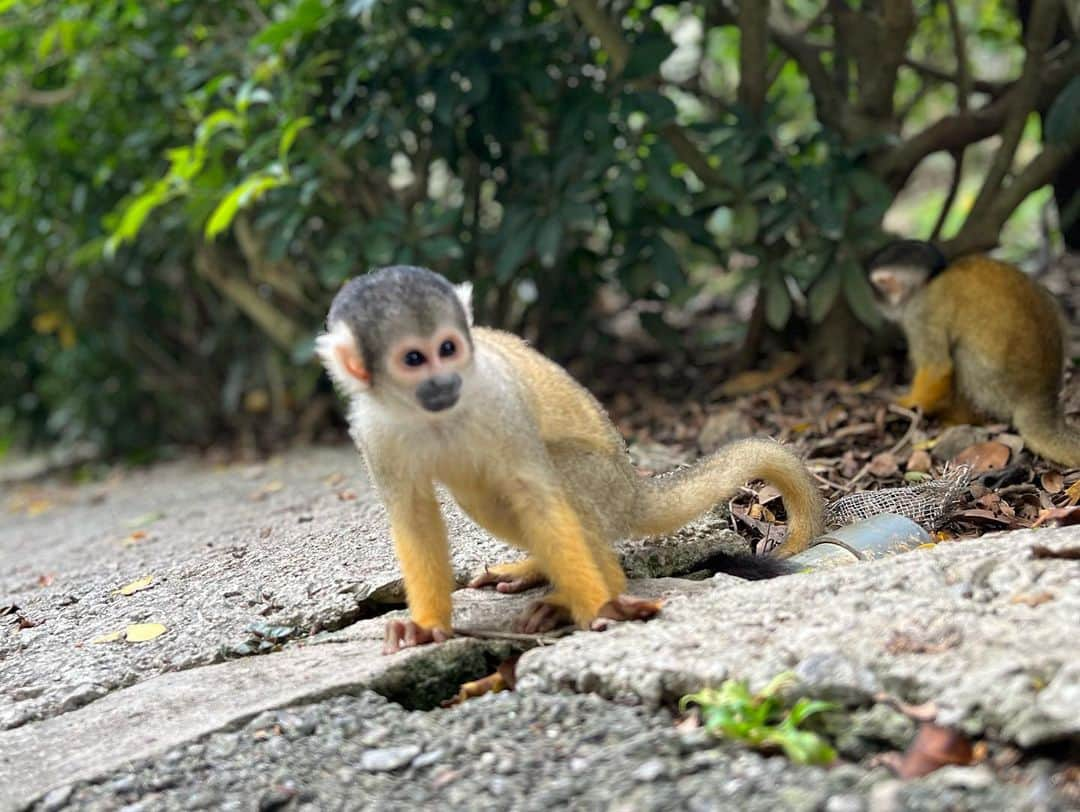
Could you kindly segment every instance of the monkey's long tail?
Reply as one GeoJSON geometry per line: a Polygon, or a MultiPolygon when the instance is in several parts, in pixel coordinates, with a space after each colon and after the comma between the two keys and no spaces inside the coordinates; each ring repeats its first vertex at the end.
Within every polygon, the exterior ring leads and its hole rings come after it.
{"type": "Polygon", "coordinates": [[[761,439],[750,439],[731,443],[692,466],[643,481],[640,501],[632,531],[641,536],[661,535],[678,529],[706,512],[723,500],[729,500],[748,480],[763,479],[780,491],[789,519],[789,535],[778,554],[785,557],[805,549],[807,542],[823,532],[823,503],[814,482],[803,464],[793,453],[774,441],[761,439]]]}
{"type": "Polygon", "coordinates": [[[1046,459],[1067,467],[1080,467],[1080,431],[1067,424],[1055,396],[1052,401],[1022,406],[1016,410],[1013,419],[1016,426],[1029,448],[1046,459]]]}

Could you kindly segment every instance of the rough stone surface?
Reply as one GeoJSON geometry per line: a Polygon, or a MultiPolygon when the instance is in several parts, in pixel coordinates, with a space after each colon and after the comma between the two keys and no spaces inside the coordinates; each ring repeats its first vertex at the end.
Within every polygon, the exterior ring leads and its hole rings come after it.
{"type": "MultiPolygon", "coordinates": [[[[461,589],[455,596],[455,625],[481,635],[385,657],[380,654],[382,629],[402,593],[384,519],[351,449],[297,451],[262,466],[221,468],[181,461],[78,489],[46,484],[29,495],[48,510],[36,516],[13,514],[28,502],[24,489],[9,491],[0,532],[0,606],[15,605],[26,624],[0,617],[0,809],[91,809],[459,808],[750,809],[865,810],[916,809],[1064,809],[1080,792],[1062,768],[1080,740],[1080,657],[1074,639],[1080,616],[1080,561],[1030,554],[1036,542],[1053,551],[1080,548],[1080,528],[1015,533],[923,550],[873,563],[751,584],[729,576],[633,580],[630,591],[666,600],[661,616],[648,623],[550,639],[521,657],[518,690],[430,712],[462,682],[485,674],[522,642],[502,630],[541,591],[514,596],[461,589]],[[830,770],[798,766],[676,727],[670,713],[680,695],[728,677],[747,678],[756,688],[784,670],[795,671],[801,694],[833,699],[844,707],[827,725],[844,762],[830,770]],[[940,722],[987,740],[993,752],[1019,748],[1021,761],[948,768],[916,781],[896,781],[874,758],[910,743],[916,725],[881,693],[911,704],[928,703],[940,722]],[[164,624],[166,633],[146,643],[92,642],[96,636],[151,622],[164,624]],[[152,574],[150,587],[122,596],[120,587],[152,574]]],[[[743,549],[718,512],[667,540],[621,544],[624,565],[634,577],[691,572],[714,552],[743,549]]],[[[458,577],[515,554],[448,509],[458,577]]]]}
{"type": "Polygon", "coordinates": [[[916,781],[893,781],[885,769],[846,765],[831,768],[804,767],[676,728],[668,712],[621,705],[588,695],[502,693],[483,697],[452,709],[412,713],[367,692],[258,716],[235,732],[215,733],[200,741],[136,763],[95,782],[81,782],[68,790],[71,804],[81,809],[228,809],[273,808],[287,804],[306,809],[418,809],[547,810],[560,808],[626,810],[823,810],[1010,810],[1064,809],[1045,768],[1037,765],[1015,772],[1007,783],[986,768],[950,768],[916,781]],[[291,737],[284,730],[288,717],[300,716],[310,733],[291,737]]]}
{"type": "MultiPolygon", "coordinates": [[[[0,628],[0,730],[80,706],[103,694],[156,674],[209,664],[233,655],[268,651],[285,640],[343,626],[404,601],[399,571],[393,555],[385,513],[367,481],[359,456],[350,448],[296,451],[264,465],[221,467],[183,462],[132,472],[103,485],[44,489],[52,508],[35,517],[5,515],[0,526],[0,606],[15,604],[36,627],[20,630],[0,628]],[[146,622],[162,623],[168,631],[151,643],[91,642],[97,637],[146,622]],[[144,576],[154,576],[150,587],[126,596],[118,593],[122,587],[144,576]]],[[[686,571],[715,551],[743,544],[712,516],[668,539],[624,544],[624,559],[632,577],[653,577],[686,571]]],[[[486,565],[520,556],[476,527],[453,506],[445,509],[458,579],[462,583],[486,565]]]]}
{"type": "Polygon", "coordinates": [[[1057,549],[1080,547],[1080,527],[990,535],[977,541],[943,544],[884,561],[716,589],[670,601],[661,617],[645,625],[624,625],[600,637],[573,636],[557,646],[526,652],[518,666],[519,690],[586,690],[655,708],[701,686],[731,677],[748,678],[752,687],[761,686],[780,671],[795,670],[804,693],[853,705],[869,702],[878,692],[888,692],[909,703],[933,702],[939,710],[938,721],[976,735],[988,735],[1026,747],[1080,739],[1080,651],[1080,561],[1032,556],[1035,543],[1057,549]]]}

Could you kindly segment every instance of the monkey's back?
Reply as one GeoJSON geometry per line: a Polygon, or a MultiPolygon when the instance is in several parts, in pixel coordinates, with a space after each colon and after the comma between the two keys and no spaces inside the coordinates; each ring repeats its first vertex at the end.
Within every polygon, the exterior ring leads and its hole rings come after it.
{"type": "Polygon", "coordinates": [[[489,328],[473,327],[473,335],[476,342],[525,374],[518,376],[527,386],[526,396],[545,443],[552,444],[568,443],[581,444],[598,451],[619,455],[624,453],[624,442],[597,400],[561,367],[532,348],[518,336],[489,328]]]}
{"type": "Polygon", "coordinates": [[[926,293],[931,305],[930,318],[944,320],[952,348],[960,387],[977,406],[992,414],[1009,417],[1020,402],[1036,398],[1056,398],[1064,359],[1064,341],[1059,312],[1047,291],[1014,266],[979,255],[959,259],[929,283],[926,293]]]}

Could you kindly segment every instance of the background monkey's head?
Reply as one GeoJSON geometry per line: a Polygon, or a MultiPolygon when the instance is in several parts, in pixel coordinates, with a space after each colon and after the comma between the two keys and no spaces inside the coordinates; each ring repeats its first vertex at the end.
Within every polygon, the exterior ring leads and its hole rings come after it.
{"type": "Polygon", "coordinates": [[[911,297],[947,265],[944,255],[931,243],[915,240],[899,240],[886,245],[871,256],[867,263],[867,271],[879,306],[886,317],[897,318],[911,297]]]}
{"type": "Polygon", "coordinates": [[[386,399],[429,414],[451,410],[459,401],[473,367],[473,345],[471,335],[471,285],[467,283],[455,287],[439,274],[419,267],[392,266],[371,272],[346,283],[334,298],[327,320],[327,332],[317,338],[316,349],[331,377],[346,396],[386,399]]]}

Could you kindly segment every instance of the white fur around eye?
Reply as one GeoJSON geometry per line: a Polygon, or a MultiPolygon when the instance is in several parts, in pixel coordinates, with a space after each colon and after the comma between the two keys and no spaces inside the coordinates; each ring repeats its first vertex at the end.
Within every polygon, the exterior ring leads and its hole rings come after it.
{"type": "Polygon", "coordinates": [[[318,336],[315,343],[315,350],[332,380],[343,395],[350,396],[366,392],[369,388],[369,384],[358,379],[348,371],[342,361],[342,351],[359,355],[361,350],[350,329],[344,322],[338,321],[331,325],[328,331],[318,336]]]}
{"type": "Polygon", "coordinates": [[[465,312],[467,324],[471,327],[473,323],[472,296],[472,291],[473,287],[471,282],[463,282],[454,287],[457,296],[465,312]]]}

